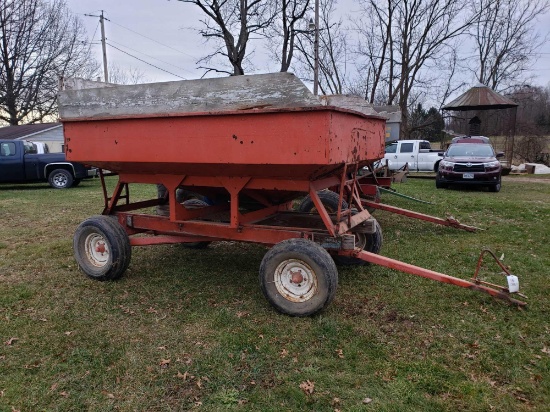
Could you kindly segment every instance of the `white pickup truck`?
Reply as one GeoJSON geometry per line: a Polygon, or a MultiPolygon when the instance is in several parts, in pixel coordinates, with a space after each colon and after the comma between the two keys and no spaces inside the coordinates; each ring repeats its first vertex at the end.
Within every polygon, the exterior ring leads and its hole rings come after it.
{"type": "Polygon", "coordinates": [[[407,164],[410,171],[416,171],[425,172],[423,171],[437,172],[439,166],[439,162],[442,158],[443,150],[435,150],[431,148],[429,141],[423,140],[400,140],[386,145],[384,158],[380,161],[380,165],[385,165],[387,163],[390,170],[398,170],[402,168],[407,164]]]}

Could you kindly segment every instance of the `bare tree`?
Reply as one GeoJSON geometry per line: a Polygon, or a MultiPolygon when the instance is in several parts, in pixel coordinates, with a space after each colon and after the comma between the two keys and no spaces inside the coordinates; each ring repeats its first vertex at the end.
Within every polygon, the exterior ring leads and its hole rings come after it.
{"type": "Polygon", "coordinates": [[[476,63],[475,72],[478,81],[496,90],[505,88],[518,80],[521,75],[531,64],[539,48],[548,38],[538,36],[535,27],[535,20],[550,9],[550,1],[546,0],[477,0],[472,2],[472,6],[480,17],[472,28],[471,33],[475,43],[476,55],[476,63]]]}
{"type": "Polygon", "coordinates": [[[56,96],[59,76],[72,76],[82,73],[84,68],[89,66],[91,61],[83,27],[78,19],[70,14],[63,0],[53,0],[49,2],[42,0],[3,0],[0,4],[0,120],[11,125],[17,125],[21,123],[36,123],[56,113],[56,96]]]}
{"type": "Polygon", "coordinates": [[[270,41],[267,42],[267,47],[272,57],[280,61],[280,72],[287,72],[291,65],[294,55],[297,36],[307,32],[303,27],[306,22],[306,14],[311,10],[310,6],[311,0],[275,0],[278,8],[276,19],[267,31],[267,37],[270,41]]]}
{"type": "Polygon", "coordinates": [[[368,70],[365,95],[372,102],[382,86],[387,89],[387,104],[397,103],[400,107],[402,115],[401,132],[404,137],[408,132],[408,113],[415,87],[422,81],[427,84],[433,81],[426,69],[428,64],[440,58],[448,49],[448,45],[451,40],[461,35],[475,22],[480,12],[469,13],[459,0],[362,0],[363,12],[359,21],[365,22],[367,26],[359,27],[362,39],[362,47],[358,50],[366,61],[363,69],[368,70]]]}
{"type": "Polygon", "coordinates": [[[140,69],[135,67],[130,67],[126,69],[121,68],[119,65],[115,64],[109,63],[108,68],[109,78],[109,82],[117,84],[135,84],[142,83],[148,81],[148,79],[144,72],[140,69]]]}
{"type": "Polygon", "coordinates": [[[199,61],[209,64],[215,56],[223,56],[228,59],[231,66],[231,70],[213,67],[202,67],[208,72],[212,71],[234,75],[243,75],[245,72],[243,64],[247,55],[247,48],[252,35],[257,34],[261,35],[266,28],[270,26],[275,18],[274,2],[267,0],[177,0],[186,3],[197,5],[206,16],[201,22],[204,27],[198,31],[207,40],[216,40],[216,50],[199,61]]]}
{"type": "MultiPolygon", "coordinates": [[[[343,23],[341,19],[336,21],[331,17],[336,14],[335,11],[336,0],[321,0],[320,7],[319,48],[319,88],[322,94],[343,94],[346,90],[346,79],[348,44],[348,39],[343,27],[343,23]]],[[[297,38],[296,49],[300,52],[297,58],[301,64],[303,77],[308,78],[313,81],[311,77],[313,73],[315,63],[314,58],[314,35],[313,30],[305,30],[297,38]]]]}

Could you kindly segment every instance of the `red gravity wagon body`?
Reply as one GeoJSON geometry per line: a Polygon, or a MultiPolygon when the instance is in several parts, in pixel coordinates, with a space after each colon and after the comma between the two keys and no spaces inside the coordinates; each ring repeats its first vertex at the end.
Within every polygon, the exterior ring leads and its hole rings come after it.
{"type": "Polygon", "coordinates": [[[291,73],[272,74],[123,86],[73,80],[67,81],[59,97],[60,114],[64,127],[66,155],[69,160],[89,164],[118,174],[118,182],[110,197],[102,176],[105,205],[102,215],[89,218],[78,227],[74,237],[75,258],[85,274],[97,280],[111,280],[121,277],[130,263],[132,246],[180,242],[197,249],[206,248],[211,241],[228,240],[261,243],[271,247],[260,264],[260,286],[266,298],[278,310],[289,315],[306,316],[318,312],[334,298],[338,282],[336,263],[360,264],[368,261],[438,280],[485,291],[510,300],[506,290],[498,290],[409,265],[377,255],[383,242],[380,226],[363,205],[361,188],[357,180],[357,171],[384,155],[385,121],[359,99],[317,98],[291,73]],[[131,202],[129,184],[157,184],[159,197],[131,202]]]}

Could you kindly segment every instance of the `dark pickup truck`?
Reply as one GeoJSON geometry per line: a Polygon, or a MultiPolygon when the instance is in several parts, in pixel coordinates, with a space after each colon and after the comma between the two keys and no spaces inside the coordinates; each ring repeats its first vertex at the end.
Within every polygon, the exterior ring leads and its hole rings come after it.
{"type": "Polygon", "coordinates": [[[66,161],[64,153],[57,153],[37,154],[37,148],[35,144],[31,142],[22,140],[0,140],[0,183],[20,183],[47,182],[54,188],[59,189],[77,186],[83,179],[95,176],[98,169],[87,167],[83,164],[66,161]]]}

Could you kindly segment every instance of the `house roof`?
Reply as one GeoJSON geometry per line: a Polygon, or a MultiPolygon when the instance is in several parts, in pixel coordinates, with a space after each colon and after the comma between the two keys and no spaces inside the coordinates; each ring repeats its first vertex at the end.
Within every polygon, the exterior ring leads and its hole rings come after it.
{"type": "Polygon", "coordinates": [[[519,105],[484,85],[478,85],[473,87],[463,94],[442,108],[444,110],[466,111],[471,110],[479,110],[502,109],[516,107],[519,105]]]}
{"type": "Polygon", "coordinates": [[[29,137],[35,134],[51,129],[62,126],[61,123],[44,123],[40,124],[34,124],[14,126],[0,127],[0,139],[9,139],[14,140],[29,137]]]}

